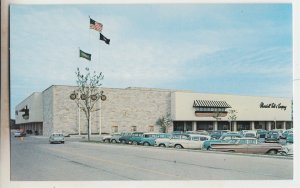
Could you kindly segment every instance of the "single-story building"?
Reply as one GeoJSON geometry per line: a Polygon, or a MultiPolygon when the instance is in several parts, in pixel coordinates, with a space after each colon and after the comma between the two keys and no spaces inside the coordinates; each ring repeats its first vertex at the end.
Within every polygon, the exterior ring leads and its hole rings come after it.
{"type": "MultiPolygon", "coordinates": [[[[102,90],[106,97],[106,101],[99,100],[95,106],[98,110],[91,114],[91,130],[93,134],[105,133],[137,131],[148,132],[158,132],[161,128],[155,124],[160,117],[170,115],[172,123],[167,132],[176,131],[209,130],[233,130],[231,131],[263,129],[269,130],[274,129],[285,129],[292,128],[292,99],[276,97],[243,96],[237,95],[200,93],[189,91],[162,89],[128,87],[124,89],[118,88],[98,88],[99,92],[102,90]]],[[[53,85],[43,91],[34,93],[20,103],[15,108],[16,123],[26,130],[37,131],[38,134],[47,136],[54,132],[62,132],[66,134],[87,134],[87,119],[84,113],[70,97],[71,93],[78,87],[74,86],[53,85]]]]}

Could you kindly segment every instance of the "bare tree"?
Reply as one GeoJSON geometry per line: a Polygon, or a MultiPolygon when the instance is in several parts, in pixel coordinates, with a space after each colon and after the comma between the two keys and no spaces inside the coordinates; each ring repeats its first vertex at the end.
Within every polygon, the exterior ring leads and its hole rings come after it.
{"type": "Polygon", "coordinates": [[[156,122],[156,125],[160,126],[161,130],[163,133],[167,133],[168,132],[168,128],[172,125],[172,121],[169,112],[166,116],[162,116],[159,118],[158,119],[156,122]]]}
{"type": "Polygon", "coordinates": [[[233,109],[232,109],[227,112],[229,112],[228,119],[230,122],[230,130],[232,130],[232,121],[235,121],[237,118],[237,111],[233,109]]]}
{"type": "Polygon", "coordinates": [[[106,100],[106,96],[104,94],[103,96],[103,91],[99,91],[99,87],[102,85],[101,80],[103,80],[104,76],[101,71],[98,75],[94,70],[93,74],[91,74],[89,68],[85,68],[86,73],[81,73],[81,72],[78,67],[76,72],[77,82],[77,86],[78,86],[76,90],[74,90],[70,96],[71,99],[75,101],[79,109],[83,111],[87,119],[88,127],[88,141],[90,141],[91,128],[90,125],[91,113],[100,110],[100,108],[96,108],[95,104],[96,104],[98,100],[106,100]]]}

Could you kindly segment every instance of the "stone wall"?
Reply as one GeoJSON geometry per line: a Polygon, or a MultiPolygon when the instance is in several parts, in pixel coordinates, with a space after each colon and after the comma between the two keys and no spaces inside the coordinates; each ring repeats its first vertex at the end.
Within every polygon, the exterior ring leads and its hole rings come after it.
{"type": "Polygon", "coordinates": [[[104,92],[107,97],[106,101],[101,102],[102,110],[101,116],[102,128],[102,132],[110,133],[113,126],[118,126],[118,132],[127,131],[132,131],[132,126],[136,126],[136,131],[149,132],[149,126],[154,126],[154,132],[159,132],[159,127],[155,125],[158,118],[170,112],[171,104],[171,94],[170,90],[149,89],[141,88],[114,89],[113,89],[104,88],[104,92]]]}
{"type": "Polygon", "coordinates": [[[43,135],[45,136],[49,136],[53,131],[53,120],[54,116],[53,111],[53,88],[52,86],[42,92],[43,98],[43,109],[42,107],[43,113],[43,135]]]}
{"type": "MultiPolygon", "coordinates": [[[[136,131],[149,132],[150,126],[154,126],[154,132],[159,132],[159,127],[155,124],[158,118],[171,112],[171,91],[167,90],[136,88],[119,89],[111,88],[101,88],[107,97],[107,101],[98,101],[94,109],[102,109],[92,113],[91,120],[92,133],[99,134],[101,128],[101,133],[111,133],[113,125],[118,127],[118,132],[128,131],[132,131],[132,127],[136,125],[136,131]]],[[[52,127],[52,131],[57,131],[69,134],[78,134],[79,124],[80,124],[81,133],[87,133],[87,120],[83,111],[79,111],[75,102],[70,99],[70,95],[76,87],[70,86],[52,86],[53,91],[53,118],[52,126],[49,119],[45,125],[52,127]]],[[[49,94],[43,97],[51,97],[49,94]]],[[[52,117],[51,115],[46,113],[48,117],[52,117]]],[[[49,112],[49,107],[47,107],[47,108],[49,112]]]]}

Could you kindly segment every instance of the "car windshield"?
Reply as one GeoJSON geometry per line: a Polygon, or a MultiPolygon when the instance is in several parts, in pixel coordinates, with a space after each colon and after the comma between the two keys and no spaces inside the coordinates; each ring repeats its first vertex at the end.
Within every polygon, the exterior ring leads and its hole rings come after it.
{"type": "Polygon", "coordinates": [[[53,134],[53,136],[57,137],[58,136],[64,136],[61,134],[53,134]]]}

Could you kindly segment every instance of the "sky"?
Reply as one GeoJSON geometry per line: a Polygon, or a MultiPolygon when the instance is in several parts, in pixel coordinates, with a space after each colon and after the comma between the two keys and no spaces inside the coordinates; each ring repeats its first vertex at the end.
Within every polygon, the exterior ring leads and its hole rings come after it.
{"type": "Polygon", "coordinates": [[[163,4],[65,5],[12,5],[10,11],[10,68],[11,116],[14,117],[14,107],[34,92],[41,92],[53,85],[76,85],[76,77],[75,72],[78,66],[82,71],[87,66],[93,71],[104,73],[103,87],[116,88],[137,87],[188,90],[197,92],[257,96],[266,96],[292,98],[293,90],[292,83],[293,79],[292,48],[293,39],[292,34],[292,4],[202,4],[193,4],[163,4]],[[102,34],[111,40],[109,46],[99,39],[99,32],[89,29],[89,16],[98,22],[103,24],[102,34]],[[92,60],[88,61],[79,57],[79,49],[92,54],[92,60]]]}

